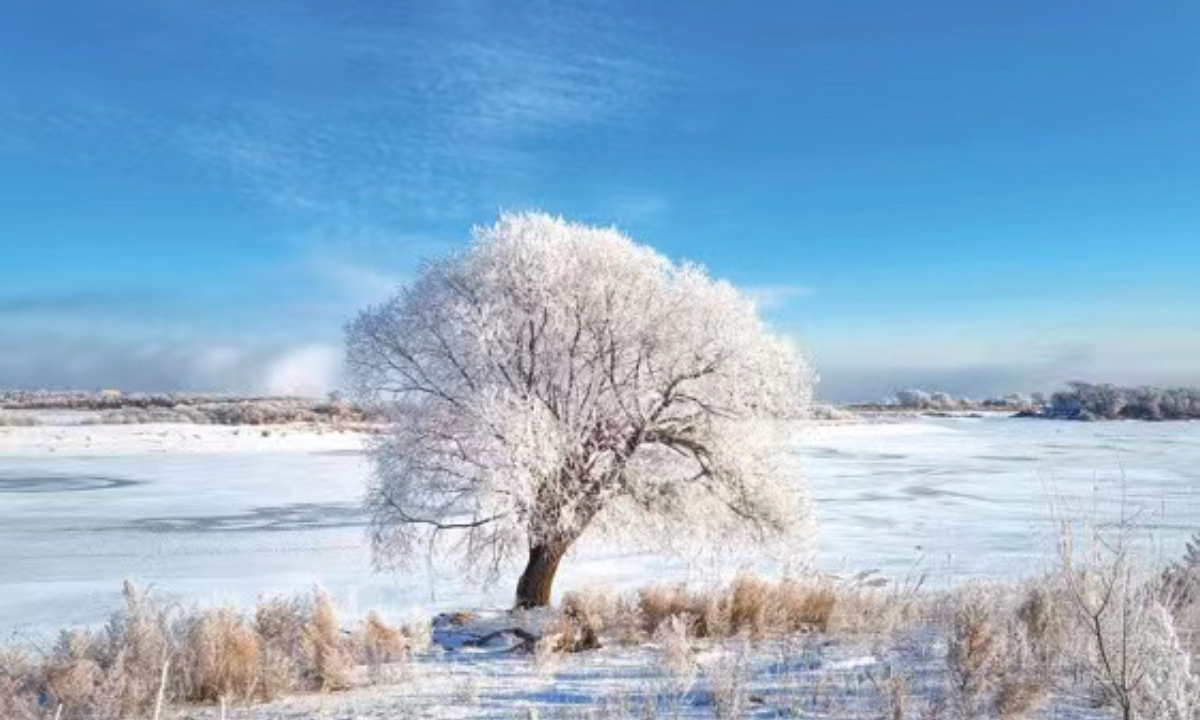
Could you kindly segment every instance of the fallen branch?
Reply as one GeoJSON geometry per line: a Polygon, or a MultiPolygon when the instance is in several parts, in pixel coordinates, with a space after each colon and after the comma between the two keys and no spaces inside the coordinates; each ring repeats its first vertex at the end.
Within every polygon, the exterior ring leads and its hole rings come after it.
{"type": "Polygon", "coordinates": [[[480,637],[464,641],[461,645],[477,647],[486,645],[492,641],[507,634],[518,637],[521,642],[510,649],[511,652],[533,652],[540,638],[522,628],[512,627],[494,631],[480,637]]]}

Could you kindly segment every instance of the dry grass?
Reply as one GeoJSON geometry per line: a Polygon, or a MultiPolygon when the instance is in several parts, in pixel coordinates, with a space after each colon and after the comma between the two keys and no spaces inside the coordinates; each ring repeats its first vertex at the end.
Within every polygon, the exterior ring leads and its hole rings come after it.
{"type": "Polygon", "coordinates": [[[1047,697],[1049,689],[1045,678],[1034,676],[1004,678],[1000,683],[993,701],[995,716],[1004,720],[1020,720],[1029,716],[1042,706],[1047,697]]]}
{"type": "Polygon", "coordinates": [[[366,664],[372,682],[382,682],[385,678],[385,670],[387,666],[407,661],[412,651],[412,644],[403,631],[390,625],[375,611],[371,611],[366,618],[356,643],[362,655],[362,661],[366,664]]]}
{"type": "Polygon", "coordinates": [[[1032,660],[1045,673],[1055,672],[1064,656],[1072,649],[1072,638],[1078,630],[1072,627],[1062,584],[1053,578],[1044,578],[1027,582],[1021,599],[1015,611],[1015,616],[1032,660]]]}
{"type": "Polygon", "coordinates": [[[908,705],[909,691],[908,682],[903,677],[893,676],[886,683],[884,690],[884,712],[887,720],[904,720],[908,705]]]}
{"type": "Polygon", "coordinates": [[[183,643],[180,649],[177,673],[179,677],[179,694],[189,702],[215,702],[221,700],[243,702],[251,700],[260,689],[262,668],[260,643],[252,625],[234,610],[227,608],[216,608],[202,611],[181,621],[180,637],[183,643]]]}
{"type": "Polygon", "coordinates": [[[171,608],[147,597],[127,581],[123,591],[124,606],[101,632],[81,631],[64,632],[40,671],[45,683],[45,692],[52,707],[62,706],[61,719],[104,720],[147,714],[155,704],[164,666],[172,656],[171,608]]]}
{"type": "Polygon", "coordinates": [[[964,715],[969,717],[975,716],[984,696],[998,679],[1000,659],[1005,650],[1002,634],[983,590],[966,592],[956,600],[951,622],[947,650],[947,664],[951,677],[951,689],[964,715]]]}
{"type": "Polygon", "coordinates": [[[669,622],[674,618],[684,618],[694,624],[693,632],[699,637],[708,637],[708,629],[702,621],[706,614],[707,598],[703,593],[690,591],[685,585],[664,586],[656,585],[640,589],[637,594],[637,612],[640,617],[642,630],[648,636],[652,636],[658,628],[669,622]]]}
{"type": "Polygon", "coordinates": [[[857,590],[840,587],[831,580],[819,578],[770,581],[751,574],[741,574],[728,587],[705,590],[690,590],[684,586],[652,586],[639,591],[636,604],[645,633],[650,634],[674,616],[688,619],[697,638],[722,638],[744,634],[757,639],[774,635],[801,632],[823,632],[830,629],[836,617],[836,611],[843,603],[866,611],[866,605],[860,604],[857,590]]]}
{"type": "Polygon", "coordinates": [[[839,592],[830,581],[815,580],[807,582],[793,580],[784,580],[775,589],[775,598],[774,605],[779,615],[778,624],[784,629],[792,632],[803,631],[807,632],[816,631],[824,632],[829,629],[834,610],[839,600],[839,592]]]}
{"type": "MultiPolygon", "coordinates": [[[[1052,689],[1053,677],[1062,670],[1062,657],[1072,650],[1071,631],[1064,618],[1062,591],[1052,578],[1041,578],[1021,586],[968,586],[948,595],[921,592],[918,584],[892,589],[861,582],[840,583],[820,577],[774,581],[746,574],[724,587],[693,589],[680,585],[646,587],[631,596],[594,593],[567,595],[562,608],[564,623],[585,627],[589,637],[611,638],[624,626],[657,644],[669,682],[665,696],[679,695],[691,684],[695,642],[741,638],[741,642],[757,642],[817,632],[829,637],[856,635],[883,643],[894,633],[929,632],[945,641],[944,662],[947,693],[942,700],[910,702],[908,681],[902,677],[885,678],[876,688],[883,716],[899,719],[917,710],[936,717],[957,718],[995,717],[1011,720],[1027,717],[1039,708],[1052,689]],[[633,613],[634,621],[616,619],[621,611],[633,613]]],[[[714,697],[714,713],[725,717],[742,707],[730,669],[718,663],[706,675],[713,692],[721,694],[720,702],[714,697]]],[[[544,652],[570,649],[570,643],[558,643],[544,652]]]]}
{"type": "Polygon", "coordinates": [[[347,637],[343,636],[335,608],[329,595],[322,588],[317,588],[310,604],[308,617],[303,629],[301,645],[304,662],[304,677],[314,689],[325,691],[346,689],[350,686],[354,667],[352,646],[347,637]]]}
{"type": "Polygon", "coordinates": [[[997,586],[966,586],[950,597],[946,663],[953,704],[961,718],[996,717],[1008,720],[1019,720],[1037,710],[1049,694],[1058,669],[1057,662],[1067,648],[1061,641],[1068,636],[1059,626],[1060,618],[1055,587],[1046,580],[1029,584],[1023,591],[997,586]]]}
{"type": "Polygon", "coordinates": [[[374,629],[368,627],[356,634],[343,631],[333,603],[327,592],[317,587],[310,598],[261,598],[255,613],[255,629],[262,645],[261,664],[262,696],[272,697],[294,689],[329,691],[347,689],[352,683],[356,656],[366,657],[373,654],[377,659],[387,648],[382,646],[386,627],[376,615],[374,629]],[[372,648],[361,647],[363,642],[375,642],[372,648]]]}
{"type": "Polygon", "coordinates": [[[360,658],[369,668],[405,662],[411,652],[428,646],[430,631],[427,622],[394,629],[373,612],[356,632],[344,632],[330,596],[318,588],[309,598],[272,598],[261,600],[252,618],[231,607],[182,609],[146,595],[126,583],[123,606],[103,629],[64,631],[51,651],[37,659],[13,649],[0,648],[0,719],[27,720],[56,717],[60,720],[113,720],[152,716],[161,685],[166,703],[245,703],[269,699],[293,690],[331,691],[351,687],[360,658]]]}
{"type": "Polygon", "coordinates": [[[254,621],[256,633],[260,639],[260,695],[266,699],[274,698],[296,688],[300,682],[303,630],[305,623],[305,611],[303,602],[293,598],[260,598],[256,608],[254,621]]]}
{"type": "MultiPolygon", "coordinates": [[[[653,643],[664,673],[652,697],[690,701],[702,665],[715,716],[735,717],[746,711],[751,668],[747,652],[712,663],[706,659],[734,645],[765,651],[798,642],[806,647],[856,638],[883,654],[900,647],[923,648],[916,662],[937,676],[932,689],[918,675],[870,677],[873,713],[896,720],[913,717],[1021,719],[1032,716],[1053,692],[1055,679],[1086,678],[1097,660],[1096,638],[1089,638],[1075,593],[1091,592],[1089,569],[1076,564],[1071,577],[1043,576],[1015,585],[969,585],[947,593],[920,592],[914,587],[881,587],[875,582],[839,582],[820,576],[772,580],[744,574],[722,587],[650,586],[636,593],[578,592],[567,594],[536,648],[538,668],[562,661],[561,653],[591,649],[605,642],[653,643]],[[922,645],[888,645],[918,637],[922,645]]],[[[232,608],[179,608],[156,600],[127,585],[122,608],[102,630],[65,632],[44,657],[0,650],[0,720],[49,720],[61,708],[61,720],[111,720],[150,717],[165,663],[169,662],[167,703],[251,703],[294,691],[330,691],[349,687],[366,679],[391,680],[430,639],[429,624],[395,625],[373,612],[357,627],[344,629],[330,596],[319,589],[302,598],[262,598],[251,616],[232,608]]],[[[1198,610],[1193,602],[1165,602],[1156,585],[1134,584],[1123,601],[1139,629],[1122,649],[1150,672],[1129,702],[1163,717],[1193,717],[1200,704],[1200,685],[1188,639],[1198,610]]],[[[808,685],[811,708],[835,698],[834,686],[808,685]]]]}
{"type": "Polygon", "coordinates": [[[0,718],[7,720],[34,720],[41,717],[36,700],[36,694],[39,683],[37,663],[25,653],[15,649],[0,649],[0,718]]]}
{"type": "Polygon", "coordinates": [[[408,639],[401,630],[386,623],[377,611],[371,611],[363,625],[360,646],[370,662],[385,664],[397,662],[406,659],[410,650],[408,639]]]}

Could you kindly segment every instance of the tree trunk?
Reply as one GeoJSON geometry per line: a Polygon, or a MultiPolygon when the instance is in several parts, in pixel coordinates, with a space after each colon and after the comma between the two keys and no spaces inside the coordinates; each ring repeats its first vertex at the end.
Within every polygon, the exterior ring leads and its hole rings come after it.
{"type": "Polygon", "coordinates": [[[543,544],[530,547],[528,563],[518,582],[516,594],[516,607],[521,608],[543,607],[550,604],[552,585],[560,561],[567,548],[543,544]]]}

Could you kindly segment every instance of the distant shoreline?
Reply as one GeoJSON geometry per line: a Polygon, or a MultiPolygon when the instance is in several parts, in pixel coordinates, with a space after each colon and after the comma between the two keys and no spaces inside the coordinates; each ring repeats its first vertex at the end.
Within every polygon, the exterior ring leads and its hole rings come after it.
{"type": "MultiPolygon", "coordinates": [[[[304,424],[341,429],[377,428],[382,421],[378,411],[333,394],[327,398],[197,393],[125,393],[120,391],[0,390],[0,428],[43,426],[159,425],[276,426],[304,424]]],[[[1013,394],[981,401],[915,389],[901,390],[889,401],[844,404],[816,403],[811,416],[817,422],[849,422],[901,418],[990,418],[997,417],[1081,421],[1133,420],[1154,422],[1200,420],[1200,390],[1188,388],[1124,387],[1076,382],[1050,396],[1013,394]]]]}

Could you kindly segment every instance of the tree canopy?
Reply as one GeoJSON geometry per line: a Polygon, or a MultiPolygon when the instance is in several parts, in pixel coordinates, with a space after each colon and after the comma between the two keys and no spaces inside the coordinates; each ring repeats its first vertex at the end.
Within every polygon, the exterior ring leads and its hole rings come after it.
{"type": "Polygon", "coordinates": [[[513,557],[528,558],[516,593],[518,605],[546,605],[559,560],[584,531],[708,545],[735,543],[740,537],[799,551],[811,548],[812,515],[790,446],[788,421],[804,417],[811,400],[814,375],[793,343],[767,329],[751,301],[726,282],[713,280],[697,265],[676,263],[613,230],[588,227],[540,214],[508,214],[489,227],[476,228],[468,248],[425,264],[414,281],[387,302],[364,310],[347,328],[347,363],[360,398],[378,406],[392,422],[371,449],[376,473],[368,496],[374,552],[379,563],[402,562],[426,546],[456,550],[469,566],[495,572],[513,557]]]}

